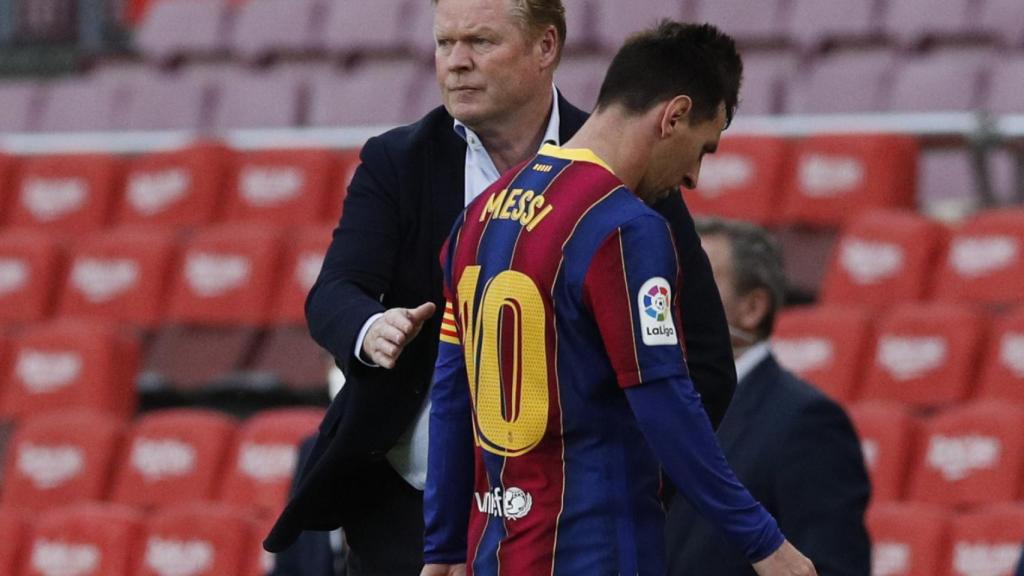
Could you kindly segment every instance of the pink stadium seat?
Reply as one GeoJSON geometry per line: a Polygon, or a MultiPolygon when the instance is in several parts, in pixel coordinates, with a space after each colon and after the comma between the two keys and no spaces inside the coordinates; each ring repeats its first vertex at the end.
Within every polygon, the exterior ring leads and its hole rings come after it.
{"type": "MultiPolygon", "coordinates": [[[[995,58],[985,51],[969,50],[965,51],[941,50],[913,59],[906,60],[895,69],[889,103],[884,109],[894,112],[971,112],[984,101],[982,92],[990,63],[995,58]]],[[[938,4],[944,4],[947,0],[939,0],[938,4]]]]}
{"type": "Polygon", "coordinates": [[[16,196],[10,206],[10,215],[7,221],[8,226],[29,227],[65,234],[75,234],[97,230],[106,225],[115,206],[116,193],[122,174],[122,161],[113,155],[99,154],[75,154],[26,157],[20,161],[19,177],[15,189],[16,196]]]}
{"type": "Polygon", "coordinates": [[[412,0],[393,0],[391,9],[381,10],[379,0],[330,0],[327,5],[327,12],[324,17],[323,30],[324,47],[330,52],[343,55],[362,53],[387,53],[411,50],[413,45],[411,23],[417,21],[416,14],[421,10],[433,10],[429,4],[412,0]]]}
{"type": "Polygon", "coordinates": [[[910,499],[931,503],[959,506],[993,503],[1014,500],[1018,495],[1021,483],[1021,466],[1024,462],[1024,438],[1019,433],[1024,421],[1024,409],[1018,406],[990,402],[969,404],[948,408],[927,420],[920,435],[921,441],[914,462],[912,477],[908,495],[910,499]]]}
{"type": "MultiPolygon", "coordinates": [[[[1024,114],[1024,104],[1021,100],[1020,95],[1024,89],[1024,55],[1013,58],[1000,59],[993,64],[987,101],[985,103],[985,109],[991,113],[1014,114],[1024,114]]],[[[1021,19],[1024,20],[1024,4],[1014,3],[1021,8],[1021,19]]],[[[1020,25],[1024,27],[1024,22],[1020,25]]]]}
{"type": "Polygon", "coordinates": [[[37,83],[31,82],[16,82],[8,80],[0,84],[0,133],[26,132],[32,129],[36,118],[37,100],[40,89],[37,83]]]}
{"type": "Polygon", "coordinates": [[[149,345],[147,355],[139,381],[142,388],[154,392],[170,390],[187,393],[195,391],[206,385],[223,382],[228,376],[242,369],[244,364],[250,356],[261,332],[257,328],[246,326],[190,326],[170,325],[159,329],[149,345]]]}
{"type": "MultiPolygon", "coordinates": [[[[289,128],[299,124],[302,87],[297,78],[284,67],[265,72],[228,68],[218,82],[217,91],[218,97],[211,124],[212,128],[220,130],[252,128],[289,128]]],[[[357,105],[356,100],[349,105],[357,105]]]]}
{"type": "Polygon", "coordinates": [[[124,104],[115,116],[115,126],[121,130],[196,130],[207,127],[207,103],[208,83],[192,74],[182,73],[167,73],[151,70],[147,73],[137,75],[129,80],[125,88],[126,93],[124,104]]]}
{"type": "Polygon", "coordinates": [[[556,72],[556,86],[563,96],[570,102],[581,109],[587,111],[593,110],[607,69],[610,63],[609,57],[602,55],[565,57],[556,72]]]}
{"type": "Polygon", "coordinates": [[[26,323],[39,321],[50,316],[54,308],[58,287],[62,281],[64,260],[62,248],[56,238],[41,231],[31,230],[0,232],[0,323],[26,323]]]}
{"type": "Polygon", "coordinates": [[[114,464],[126,426],[122,419],[112,416],[87,412],[69,412],[44,414],[25,419],[17,428],[12,445],[8,447],[5,457],[2,503],[5,508],[35,511],[55,508],[77,502],[103,500],[108,494],[114,464]]]}
{"type": "Polygon", "coordinates": [[[296,149],[280,150],[266,149],[235,153],[226,201],[226,219],[230,221],[290,225],[298,225],[323,221],[326,215],[335,213],[337,198],[334,192],[340,188],[338,180],[342,167],[342,162],[337,153],[327,149],[296,149]]]}
{"type": "Polygon", "coordinates": [[[237,445],[220,491],[222,501],[240,507],[245,507],[264,516],[278,513],[286,501],[297,465],[299,444],[306,438],[315,433],[323,417],[323,410],[308,408],[286,408],[260,412],[244,422],[239,432],[237,445]]]}
{"type": "Polygon", "coordinates": [[[106,325],[66,321],[57,323],[38,325],[24,331],[14,341],[9,371],[0,398],[0,414],[20,418],[50,410],[89,409],[124,417],[133,415],[137,402],[134,380],[139,354],[139,345],[135,338],[106,325]]]}
{"type": "Polygon", "coordinates": [[[934,576],[943,575],[949,555],[950,527],[953,517],[952,513],[944,508],[926,504],[894,502],[872,505],[866,516],[866,523],[872,542],[872,576],[934,576]]]}
{"type": "Polygon", "coordinates": [[[119,225],[171,228],[187,228],[205,225],[215,220],[222,208],[222,192],[227,183],[231,151],[216,142],[200,142],[189,147],[170,151],[141,154],[130,159],[126,172],[124,196],[116,220],[119,225]]]}
{"type": "Polygon", "coordinates": [[[1019,46],[1024,40],[1024,5],[1016,0],[986,0],[981,4],[978,27],[981,33],[993,35],[1007,46],[1019,46]]]}
{"type": "Polygon", "coordinates": [[[149,328],[155,327],[162,318],[166,303],[168,281],[175,264],[176,246],[174,235],[167,231],[135,229],[93,235],[77,243],[69,265],[69,270],[59,309],[61,316],[88,319],[103,319],[149,328]]]}
{"type": "Polygon", "coordinates": [[[884,16],[884,28],[887,34],[902,44],[909,45],[928,39],[941,39],[966,35],[970,33],[972,28],[969,23],[973,21],[976,14],[974,3],[969,0],[888,0],[884,16]]]}
{"type": "Polygon", "coordinates": [[[868,356],[873,344],[870,317],[866,312],[853,307],[818,306],[801,308],[790,308],[780,312],[772,339],[774,351],[782,365],[811,382],[836,400],[846,402],[856,397],[864,371],[864,358],[868,356]]]}
{"type": "Polygon", "coordinates": [[[903,496],[919,425],[908,409],[900,404],[879,402],[861,402],[849,407],[849,414],[858,434],[872,486],[872,504],[900,500],[903,496]]]}
{"type": "Polygon", "coordinates": [[[54,132],[77,131],[101,131],[115,129],[115,119],[120,103],[117,98],[117,92],[90,78],[76,76],[51,81],[41,85],[42,97],[42,110],[38,125],[40,131],[54,132]]]}
{"type": "Polygon", "coordinates": [[[414,61],[399,60],[395,61],[370,61],[346,72],[321,75],[312,80],[308,124],[318,127],[397,124],[416,120],[408,106],[414,99],[409,95],[419,77],[430,74],[430,70],[414,61]],[[373,98],[367,99],[366,94],[374,94],[373,98]]]}
{"type": "Polygon", "coordinates": [[[29,537],[30,525],[25,516],[4,508],[0,513],[0,573],[13,575],[18,573],[29,537]]]}
{"type": "Polygon", "coordinates": [[[575,53],[593,51],[598,47],[597,31],[598,21],[600,17],[599,12],[604,8],[600,4],[600,0],[563,0],[566,17],[566,26],[565,51],[569,53],[575,53]]]}
{"type": "Polygon", "coordinates": [[[786,190],[782,215],[786,222],[817,226],[836,227],[860,213],[872,208],[899,208],[912,206],[916,189],[916,167],[918,148],[916,141],[911,137],[895,135],[824,135],[807,137],[796,143],[794,153],[795,159],[786,190]]]}
{"type": "MultiPolygon", "coordinates": [[[[868,113],[882,110],[888,102],[892,71],[896,61],[894,53],[883,49],[866,50],[847,50],[816,58],[806,73],[793,81],[790,86],[788,112],[807,114],[830,113],[868,113]]],[[[835,10],[834,5],[811,1],[809,4],[835,10]]]]}
{"type": "Polygon", "coordinates": [[[878,211],[866,212],[848,223],[834,252],[823,287],[822,302],[837,304],[858,304],[880,308],[904,302],[918,301],[924,298],[945,245],[946,230],[938,223],[909,211],[878,211]]]}
{"type": "Polygon", "coordinates": [[[905,304],[894,307],[877,325],[877,346],[865,356],[869,367],[860,398],[899,401],[921,407],[950,405],[966,398],[972,393],[986,326],[986,319],[968,307],[955,304],[905,304]]]}
{"type": "Polygon", "coordinates": [[[226,46],[227,32],[229,24],[227,3],[223,0],[160,0],[149,9],[137,30],[135,37],[136,45],[145,57],[152,60],[162,61],[185,55],[208,55],[223,51],[226,46]]]}
{"type": "Polygon", "coordinates": [[[87,503],[45,511],[39,515],[24,554],[20,576],[132,576],[142,533],[142,517],[136,511],[120,506],[87,503]]]}
{"type": "Polygon", "coordinates": [[[130,434],[130,440],[122,462],[118,466],[112,494],[112,501],[149,509],[178,505],[191,501],[216,499],[218,487],[222,479],[226,460],[232,448],[238,424],[226,415],[217,412],[195,409],[171,409],[145,414],[138,418],[130,434]]]}
{"type": "Polygon", "coordinates": [[[985,352],[979,387],[979,397],[1024,404],[1024,307],[1019,307],[1015,313],[1003,315],[996,318],[985,352]]]}
{"type": "Polygon", "coordinates": [[[752,3],[744,0],[696,0],[695,22],[708,22],[719,26],[722,30],[731,35],[741,44],[772,42],[779,42],[786,38],[785,19],[787,12],[784,8],[784,0],[766,0],[752,3]]]}
{"type": "Polygon", "coordinates": [[[949,576],[974,576],[979,574],[1004,575],[1011,576],[1015,574],[1024,539],[1024,504],[1006,502],[959,515],[953,520],[951,532],[950,547],[953,552],[948,568],[949,576]]]}
{"type": "Polygon", "coordinates": [[[945,262],[936,279],[935,294],[937,299],[951,301],[965,301],[992,304],[1013,304],[1021,302],[1024,291],[1024,268],[1021,264],[1024,251],[1024,209],[1000,209],[980,213],[956,230],[950,242],[945,262]]]}
{"type": "Polygon", "coordinates": [[[333,225],[306,226],[290,236],[287,246],[282,272],[284,277],[283,288],[279,291],[273,307],[271,321],[276,324],[305,325],[304,309],[305,299],[319,274],[326,251],[331,241],[333,225]]]}
{"type": "Polygon", "coordinates": [[[249,556],[255,548],[256,526],[254,519],[241,510],[220,504],[202,503],[174,507],[157,513],[150,517],[146,523],[145,543],[138,568],[134,576],[163,576],[176,575],[199,576],[242,576],[250,561],[249,556]]]}
{"type": "MultiPolygon", "coordinates": [[[[978,181],[975,172],[975,162],[970,151],[965,148],[923,149],[919,159],[918,178],[918,206],[925,210],[936,210],[939,214],[948,207],[952,209],[954,214],[960,215],[975,210],[982,201],[978,195],[978,181]]],[[[1013,187],[1013,160],[1005,150],[995,149],[989,155],[988,167],[996,197],[1005,197],[1007,191],[1013,187]]]]}
{"type": "MultiPolygon", "coordinates": [[[[606,52],[613,53],[617,51],[629,36],[639,31],[653,27],[663,19],[682,20],[685,16],[686,0],[651,0],[633,3],[610,0],[591,0],[588,7],[593,13],[589,24],[593,26],[596,43],[606,52]]],[[[586,14],[578,14],[574,16],[588,18],[586,14]]],[[[573,17],[567,10],[567,18],[573,17]]]]}
{"type": "Polygon", "coordinates": [[[235,16],[230,45],[232,52],[237,56],[246,60],[257,60],[273,54],[300,54],[308,52],[320,44],[317,24],[322,21],[324,1],[318,0],[251,0],[239,5],[235,16]]]}
{"type": "Polygon", "coordinates": [[[304,325],[280,325],[268,329],[265,338],[252,354],[253,359],[243,371],[248,381],[256,384],[279,385],[306,398],[314,397],[318,399],[324,398],[327,390],[327,371],[331,363],[330,356],[310,336],[308,328],[304,325]]]}
{"type": "Polygon", "coordinates": [[[683,194],[687,205],[693,214],[707,214],[751,221],[763,225],[770,225],[776,223],[778,216],[779,193],[783,190],[786,169],[791,160],[791,147],[789,141],[779,138],[751,136],[731,136],[723,139],[716,154],[704,156],[698,181],[698,187],[692,191],[684,190],[683,194]]]}
{"type": "Polygon", "coordinates": [[[864,40],[877,36],[880,32],[876,4],[873,0],[848,0],[837,3],[830,3],[813,0],[795,0],[792,4],[788,30],[788,36],[805,48],[814,49],[829,41],[864,40]]]}
{"type": "Polygon", "coordinates": [[[739,113],[744,116],[751,115],[777,114],[782,112],[785,98],[793,83],[798,62],[795,54],[788,51],[771,50],[763,51],[748,50],[743,52],[744,64],[744,71],[740,97],[739,113]]]}

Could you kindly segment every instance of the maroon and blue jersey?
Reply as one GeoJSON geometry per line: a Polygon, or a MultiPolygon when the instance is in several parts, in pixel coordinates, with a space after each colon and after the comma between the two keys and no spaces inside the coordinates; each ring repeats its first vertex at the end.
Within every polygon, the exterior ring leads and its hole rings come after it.
{"type": "Polygon", "coordinates": [[[676,299],[681,276],[668,224],[624,186],[604,163],[590,152],[545,146],[535,158],[505,175],[478,197],[457,220],[442,256],[447,300],[431,400],[430,445],[425,505],[426,563],[467,563],[467,573],[482,576],[560,574],[663,574],[663,509],[658,498],[661,463],[696,507],[712,515],[757,560],[782,543],[774,522],[737,483],[723,460],[687,374],[676,299]],[[660,400],[661,389],[677,400],[680,413],[668,414],[662,428],[650,425],[676,404],[660,400]],[[678,419],[696,422],[694,431],[674,428],[678,419]],[[663,446],[686,446],[669,454],[663,446]]]}

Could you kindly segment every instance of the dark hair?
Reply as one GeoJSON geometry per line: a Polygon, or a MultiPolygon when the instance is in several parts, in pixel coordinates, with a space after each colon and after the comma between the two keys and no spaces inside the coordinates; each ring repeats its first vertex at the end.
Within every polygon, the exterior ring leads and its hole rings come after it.
{"type": "Polygon", "coordinates": [[[727,124],[731,122],[737,105],[743,65],[734,40],[711,24],[687,24],[665,20],[656,27],[633,35],[615,55],[601,87],[597,103],[598,110],[615,103],[634,113],[643,113],[657,103],[682,94],[689,96],[693,102],[691,121],[706,121],[714,118],[721,103],[725,105],[727,124]]]}
{"type": "Polygon", "coordinates": [[[786,281],[784,270],[782,249],[775,239],[764,229],[748,222],[710,217],[695,218],[696,230],[701,237],[710,236],[721,236],[728,240],[731,250],[732,273],[737,295],[743,296],[756,289],[763,289],[769,294],[771,301],[768,311],[757,328],[758,334],[761,338],[768,338],[773,330],[776,313],[783,307],[785,299],[786,281]]]}

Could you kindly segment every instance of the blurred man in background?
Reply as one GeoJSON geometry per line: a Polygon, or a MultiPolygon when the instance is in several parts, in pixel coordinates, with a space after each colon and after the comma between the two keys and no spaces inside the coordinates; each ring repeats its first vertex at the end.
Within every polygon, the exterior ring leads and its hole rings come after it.
{"type": "MultiPolygon", "coordinates": [[[[762,229],[747,223],[716,219],[698,220],[697,228],[712,265],[729,323],[739,380],[734,399],[717,433],[722,448],[737,477],[777,520],[789,540],[812,560],[821,575],[863,576],[870,573],[870,545],[863,518],[871,491],[858,439],[847,415],[839,405],[777,364],[769,343],[776,314],[783,304],[785,285],[781,253],[775,241],[762,229]]],[[[666,526],[670,576],[712,573],[716,576],[753,575],[741,551],[729,543],[686,502],[676,497],[671,506],[666,526]]]]}

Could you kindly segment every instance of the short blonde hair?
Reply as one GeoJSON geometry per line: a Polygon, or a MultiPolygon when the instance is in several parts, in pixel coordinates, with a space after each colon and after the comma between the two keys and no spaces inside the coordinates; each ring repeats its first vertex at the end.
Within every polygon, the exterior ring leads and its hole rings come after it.
{"type": "MultiPolygon", "coordinates": [[[[565,10],[562,0],[510,0],[512,16],[519,21],[524,31],[535,36],[539,35],[549,26],[554,26],[558,35],[559,58],[564,47],[566,36],[566,25],[565,10]]],[[[436,6],[439,0],[432,0],[432,4],[436,6]]]]}

